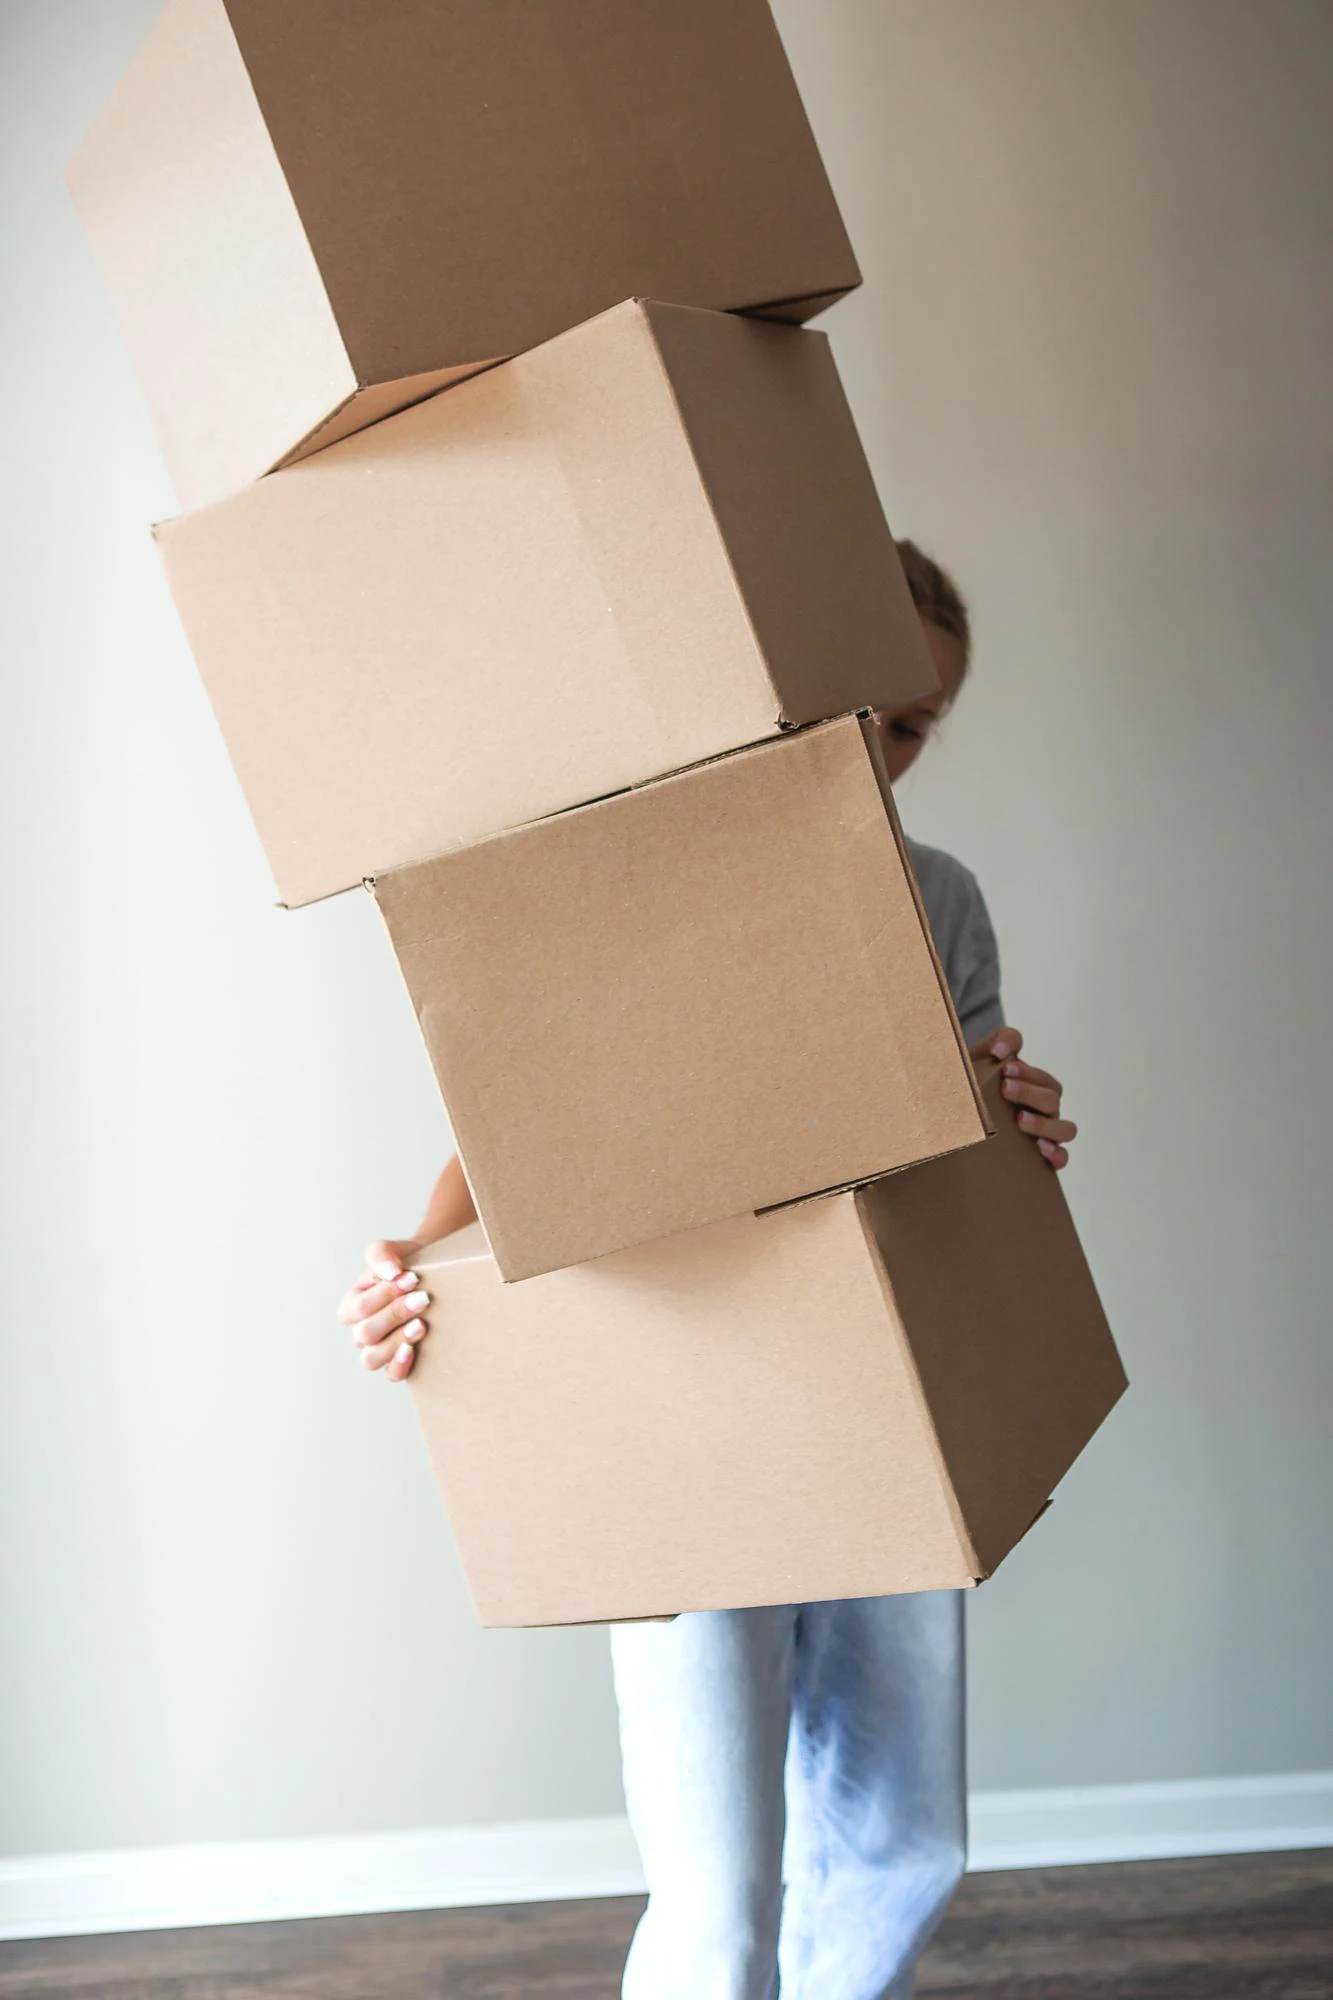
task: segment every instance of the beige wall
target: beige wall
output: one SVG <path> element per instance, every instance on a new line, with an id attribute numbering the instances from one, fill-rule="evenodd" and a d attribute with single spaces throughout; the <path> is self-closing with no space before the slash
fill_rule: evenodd
<path id="1" fill-rule="evenodd" d="M 991 898 L 1005 960 L 1007 1004 L 1038 1058 L 1064 1074 L 1086 1137 L 1068 1183 L 1136 1388 L 1035 1537 L 973 1606 L 973 1779 L 998 1787 L 1296 1769 L 1333 1763 L 1333 1594 L 1327 1571 L 1333 1360 L 1326 1222 L 1333 1175 L 1333 789 L 1333 402 L 1333 12 L 1323 0 L 857 0 L 788 3 L 780 16 L 865 269 L 865 290 L 829 321 L 892 518 L 954 564 L 973 598 L 978 634 L 976 682 L 902 806 L 908 827 L 968 859 Z"/>
<path id="2" fill-rule="evenodd" d="M 955 565 L 975 601 L 976 683 L 903 803 L 909 826 L 977 867 L 1002 931 L 1010 1006 L 1088 1127 L 1070 1187 L 1135 1379 L 1135 1393 L 1035 1534 L 973 1605 L 973 1780 L 987 1788 L 1267 1771 L 1333 1765 L 1326 1664 L 1333 1641 L 1325 1546 L 1333 1376 L 1325 1250 L 1330 1134 L 1330 576 L 1329 6 L 1310 0 L 780 0 L 778 11 L 866 268 L 866 289 L 828 319 L 892 517 Z M 373 908 L 353 895 L 291 917 L 268 908 L 268 883 L 143 527 L 173 503 L 58 174 L 155 7 L 152 0 L 9 0 L 0 10 L 5 568 L 0 623 L 10 725 L 3 738 L 10 971 L 4 996 L 6 1360 L 0 1427 L 0 1848 L 14 1852 L 609 1812 L 618 1802 L 612 1705 L 601 1634 L 481 1635 L 474 1630 L 404 1397 L 360 1377 L 328 1310 L 366 1234 L 409 1225 L 448 1138 Z"/>

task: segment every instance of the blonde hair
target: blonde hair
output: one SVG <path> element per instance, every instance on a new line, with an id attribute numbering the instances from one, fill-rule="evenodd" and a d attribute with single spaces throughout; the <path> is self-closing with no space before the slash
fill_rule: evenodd
<path id="1" fill-rule="evenodd" d="M 939 564 L 909 539 L 898 539 L 896 545 L 913 603 L 921 617 L 955 639 L 962 650 L 964 673 L 970 664 L 972 643 L 970 619 L 966 603 L 953 577 Z"/>

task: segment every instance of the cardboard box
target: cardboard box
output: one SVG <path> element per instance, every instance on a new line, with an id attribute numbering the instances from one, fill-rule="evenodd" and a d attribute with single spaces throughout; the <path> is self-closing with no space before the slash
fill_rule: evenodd
<path id="1" fill-rule="evenodd" d="M 428 1250 L 417 1263 L 434 1301 L 411 1378 L 414 1400 L 482 1625 L 535 1625 L 617 1620 L 681 1611 L 971 1586 L 988 1577 L 1031 1524 L 1127 1385 L 1058 1181 L 1021 1133 L 990 1074 L 984 1087 L 998 1128 L 993 1140 L 854 1192 L 705 1229 L 507 1287 L 475 1228 Z"/>
<path id="2" fill-rule="evenodd" d="M 183 507 L 199 506 L 502 357 L 524 350 L 639 291 L 714 309 L 762 309 L 799 321 L 859 283 L 859 274 L 766 0 L 393 0 L 392 7 L 333 0 L 170 0 L 70 167 L 69 182 L 143 384 Z"/>
<path id="3" fill-rule="evenodd" d="M 870 725 L 854 717 L 815 727 L 379 878 L 373 885 L 413 1001 L 482 1221 L 503 1277 L 516 1280 L 735 1215 L 869 1178 L 982 1139 L 989 1127 L 922 912 Z"/>
<path id="4" fill-rule="evenodd" d="M 938 684 L 825 336 L 723 314 L 629 301 L 529 354 L 158 531 L 170 582 L 284 901 L 298 905 L 448 847 L 651 778 L 795 725 L 856 709 L 905 702 Z"/>

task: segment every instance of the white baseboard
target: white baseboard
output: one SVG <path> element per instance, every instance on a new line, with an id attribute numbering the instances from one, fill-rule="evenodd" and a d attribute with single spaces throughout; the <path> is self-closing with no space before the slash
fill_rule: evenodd
<path id="1" fill-rule="evenodd" d="M 970 1869 L 992 1870 L 1333 1846 L 1333 1771 L 1185 1781 L 1141 1783 L 973 1794 L 969 1805 Z"/>
<path id="2" fill-rule="evenodd" d="M 617 1816 L 333 1837 L 46 1855 L 0 1861 L 0 1940 L 638 1894 L 644 1889 L 640 1864 L 626 1820 Z M 972 1869 L 983 1870 L 1333 1845 L 1333 1772 L 977 1794 L 971 1800 Z"/>
<path id="3" fill-rule="evenodd" d="M 628 1822 L 616 1816 L 321 1837 L 48 1855 L 0 1862 L 0 1937 L 7 1939 L 597 1897 L 643 1893 L 642 1873 Z"/>

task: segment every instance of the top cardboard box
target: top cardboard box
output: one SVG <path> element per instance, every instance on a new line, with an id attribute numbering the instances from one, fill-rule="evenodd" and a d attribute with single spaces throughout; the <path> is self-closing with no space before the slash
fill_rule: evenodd
<path id="1" fill-rule="evenodd" d="M 344 0 L 170 0 L 70 167 L 69 181 L 143 384 L 182 505 L 195 508 L 504 356 L 524 350 L 634 294 L 800 321 L 857 285 L 860 277 L 766 0 L 395 0 L 349 7 Z"/>

